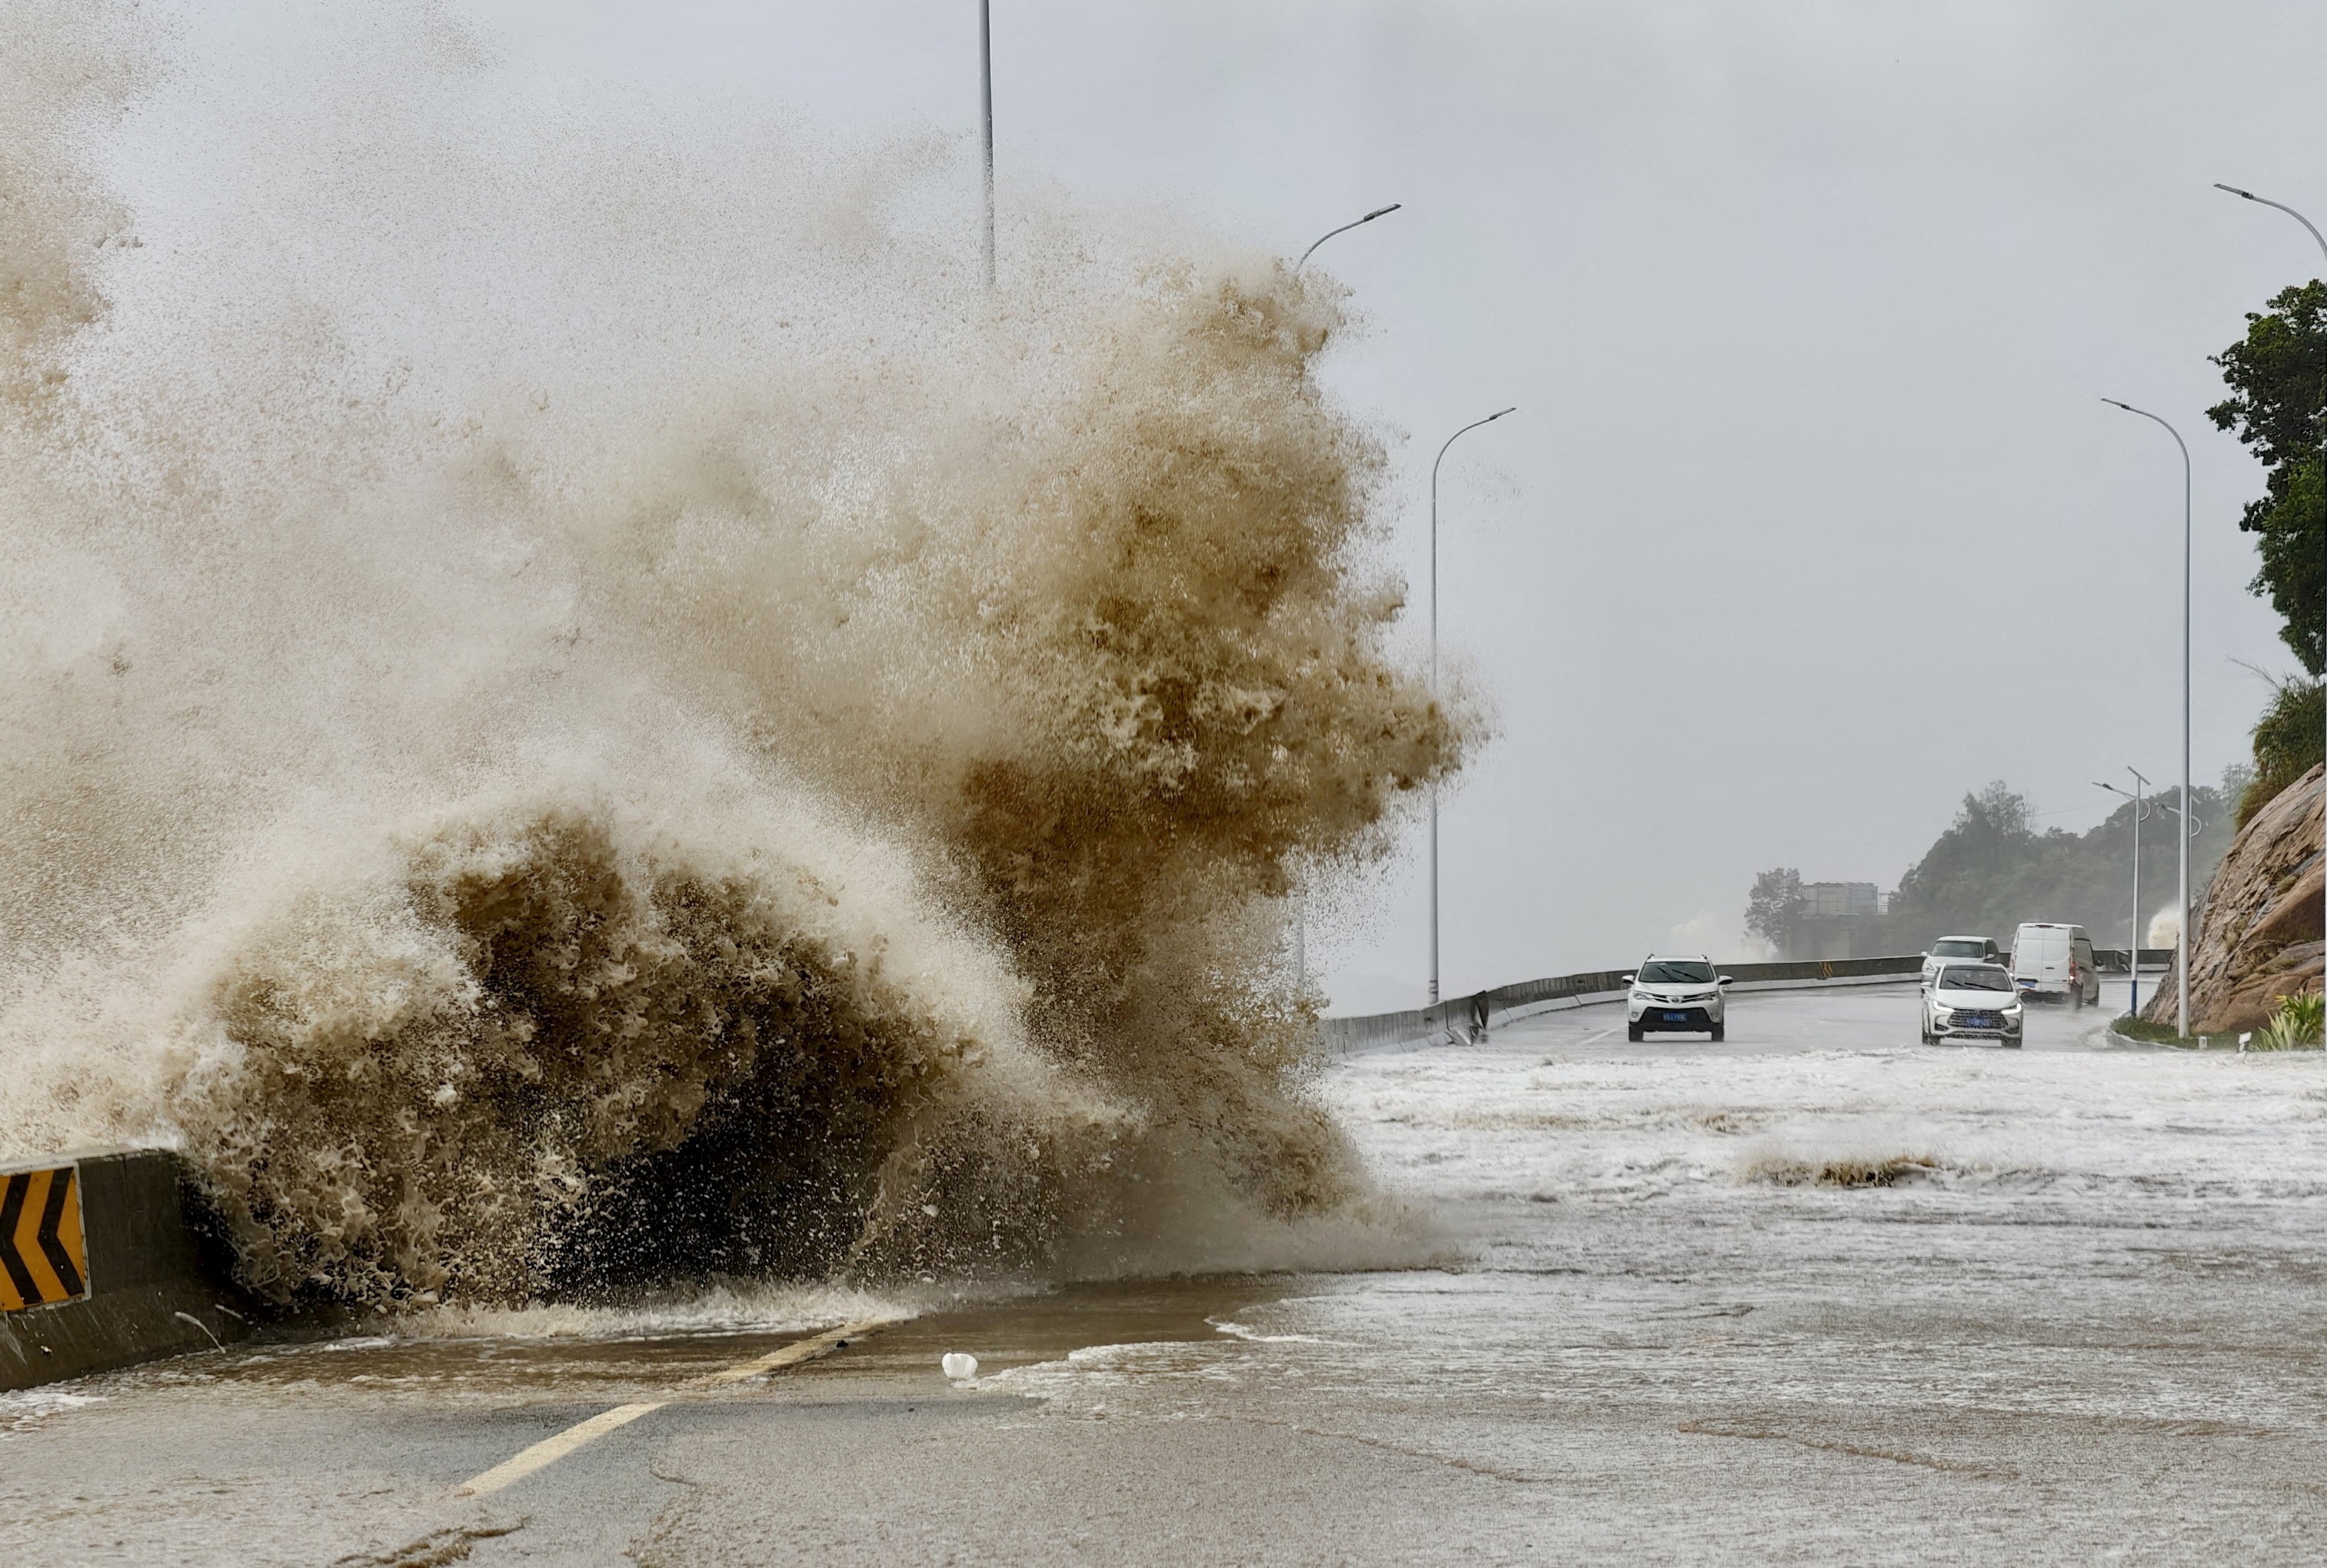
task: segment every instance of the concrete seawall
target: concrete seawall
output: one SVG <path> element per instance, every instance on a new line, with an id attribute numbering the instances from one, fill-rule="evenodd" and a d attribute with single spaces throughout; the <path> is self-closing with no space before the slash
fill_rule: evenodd
<path id="1" fill-rule="evenodd" d="M 22 1302 L 0 1312 L 0 1390 L 14 1390 L 243 1338 L 248 1327 L 232 1311 L 235 1296 L 208 1271 L 189 1219 L 177 1157 L 165 1151 L 105 1151 L 0 1167 L 0 1306 Z"/>

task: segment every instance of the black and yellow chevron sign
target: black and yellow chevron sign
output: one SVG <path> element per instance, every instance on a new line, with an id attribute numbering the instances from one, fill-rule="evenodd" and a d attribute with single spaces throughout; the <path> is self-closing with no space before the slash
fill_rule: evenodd
<path id="1" fill-rule="evenodd" d="M 78 1299 L 89 1293 L 77 1167 L 70 1166 L 0 1174 L 0 1311 L 11 1311 Z"/>

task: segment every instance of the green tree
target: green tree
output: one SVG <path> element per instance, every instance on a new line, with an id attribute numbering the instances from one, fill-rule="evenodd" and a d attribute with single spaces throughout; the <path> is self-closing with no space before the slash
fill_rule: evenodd
<path id="1" fill-rule="evenodd" d="M 2207 411 L 2219 428 L 2233 431 L 2266 468 L 2266 494 L 2245 508 L 2239 527 L 2257 536 L 2261 565 L 2250 590 L 2267 598 L 2283 618 L 2282 637 L 2313 677 L 2327 666 L 2327 482 L 2322 462 L 2322 441 L 2327 438 L 2327 284 L 2316 280 L 2275 295 L 2267 313 L 2248 313 L 2246 336 L 2213 359 L 2233 396 Z"/>
<path id="2" fill-rule="evenodd" d="M 1883 936 L 1893 951 L 1912 953 L 1943 934 L 1986 935 L 2007 942 L 2019 922 L 2042 919 L 2085 924 L 2099 946 L 2122 946 L 2139 939 L 2149 915 L 2173 902 L 2177 872 L 2179 819 L 2166 807 L 2178 807 L 2180 791 L 2168 787 L 2151 798 L 2150 814 L 2139 827 L 2145 909 L 2130 909 L 2130 857 L 2135 846 L 2134 807 L 2129 801 L 2085 835 L 2034 828 L 2028 802 L 1999 781 L 1964 798 L 1954 822 L 1902 879 Z M 2229 812 L 2247 778 L 2242 770 L 2227 775 L 2222 789 L 2199 786 L 2192 792 L 2193 815 L 2201 826 L 2191 846 L 2193 896 L 2200 895 L 2233 833 Z"/>
<path id="3" fill-rule="evenodd" d="M 1773 868 L 1757 874 L 1749 900 L 1745 923 L 1748 930 L 1768 942 L 1781 957 L 1790 954 L 1808 904 L 1797 868 Z"/>

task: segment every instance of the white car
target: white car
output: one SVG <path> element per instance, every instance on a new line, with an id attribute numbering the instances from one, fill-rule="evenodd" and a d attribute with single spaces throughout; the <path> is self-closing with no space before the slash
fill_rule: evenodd
<path id="1" fill-rule="evenodd" d="M 2092 945 L 2085 929 L 2077 925 L 2050 922 L 2024 922 L 2017 928 L 2008 967 L 2020 993 L 2032 995 L 2061 995 L 2077 1008 L 2099 1002 L 2100 984 Z"/>
<path id="2" fill-rule="evenodd" d="M 2005 956 L 1990 938 L 1959 935 L 1944 937 L 1932 943 L 1929 951 L 1924 954 L 1920 975 L 1921 983 L 1928 985 L 1942 964 L 1950 960 L 2000 965 L 2005 963 Z"/>
<path id="3" fill-rule="evenodd" d="M 1723 988 L 1733 984 L 1732 976 L 1718 975 L 1711 960 L 1705 956 L 1651 955 L 1637 972 L 1624 976 L 1630 988 L 1627 1001 L 1628 1039 L 1640 1042 L 1649 1031 L 1708 1032 L 1715 1042 L 1724 1040 L 1725 1004 Z"/>
<path id="4" fill-rule="evenodd" d="M 1993 1039 L 2010 1050 L 2022 1047 L 2025 1011 L 2009 970 L 2001 965 L 1949 961 L 1942 965 L 1934 978 L 1921 988 L 1921 1040 L 1926 1046 L 1950 1040 Z"/>

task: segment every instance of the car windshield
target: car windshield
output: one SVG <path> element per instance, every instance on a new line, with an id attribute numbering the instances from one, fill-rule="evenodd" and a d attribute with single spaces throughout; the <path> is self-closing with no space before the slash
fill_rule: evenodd
<path id="1" fill-rule="evenodd" d="M 1936 942 L 1932 949 L 1932 956 L 1938 957 L 1979 957 L 1983 956 L 1984 943 L 1977 940 L 1951 939 Z"/>
<path id="2" fill-rule="evenodd" d="M 1950 966 L 1942 970 L 1939 979 L 1939 989 L 2008 992 L 2013 988 L 2010 976 L 2001 966 Z"/>
<path id="3" fill-rule="evenodd" d="M 1709 964 L 1676 960 L 1652 960 L 1645 965 L 1638 975 L 1640 983 L 1658 984 L 1703 984 L 1711 982 L 1715 978 L 1713 967 Z"/>

